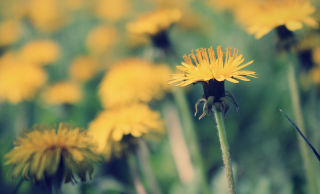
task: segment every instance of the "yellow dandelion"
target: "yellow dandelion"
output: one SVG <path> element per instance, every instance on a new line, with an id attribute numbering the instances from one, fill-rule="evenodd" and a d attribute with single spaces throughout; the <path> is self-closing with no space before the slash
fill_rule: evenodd
<path id="1" fill-rule="evenodd" d="M 254 71 L 240 70 L 254 62 L 252 61 L 242 64 L 244 60 L 240 54 L 238 57 L 238 50 L 234 49 L 232 53 L 232 48 L 227 48 L 224 61 L 224 53 L 221 48 L 221 46 L 217 46 L 217 57 L 212 47 L 206 50 L 205 48 L 197 49 L 195 55 L 193 52 L 189 55 L 183 57 L 185 61 L 181 66 L 177 66 L 177 68 L 183 71 L 183 74 L 172 74 L 172 78 L 168 84 L 179 83 L 175 86 L 183 87 L 192 84 L 201 83 L 204 89 L 204 97 L 197 102 L 196 107 L 200 102 L 205 102 L 204 107 L 204 114 L 199 118 L 201 119 L 205 114 L 210 113 L 215 103 L 219 103 L 216 105 L 226 114 L 229 108 L 226 100 L 229 98 L 235 105 L 237 110 L 238 106 L 233 95 L 229 92 L 225 92 L 224 83 L 225 80 L 235 83 L 240 82 L 237 80 L 250 81 L 246 76 L 250 77 L 257 78 L 257 74 Z"/>
<path id="2" fill-rule="evenodd" d="M 313 53 L 312 57 L 314 62 L 319 65 L 320 65 L 320 45 L 314 48 L 312 53 Z"/>
<path id="3" fill-rule="evenodd" d="M 60 82 L 53 85 L 46 90 L 44 92 L 42 96 L 43 99 L 46 103 L 51 104 L 62 104 L 66 103 L 71 104 L 76 103 L 80 101 L 82 97 L 82 91 L 79 85 L 76 84 L 68 81 L 64 81 L 66 82 Z"/>
<path id="4" fill-rule="evenodd" d="M 127 24 L 127 28 L 129 32 L 136 34 L 143 35 L 155 35 L 162 32 L 167 30 L 172 24 L 178 22 L 180 19 L 182 15 L 180 10 L 176 9 L 161 9 L 154 11 L 143 15 L 136 21 Z"/>
<path id="5" fill-rule="evenodd" d="M 109 48 L 116 43 L 118 36 L 118 34 L 117 29 L 111 26 L 101 25 L 102 26 L 98 26 L 89 32 L 86 42 L 86 45 L 89 50 L 94 54 L 101 54 L 107 50 Z"/>
<path id="6" fill-rule="evenodd" d="M 165 65 L 159 65 L 155 66 L 146 61 L 139 59 L 134 58 L 130 58 L 118 62 L 108 71 L 103 80 L 100 86 L 99 93 L 102 103 L 105 108 L 126 104 L 130 104 L 134 102 L 148 102 L 155 98 L 159 99 L 164 96 L 164 91 L 169 89 L 167 82 L 167 75 L 170 73 L 170 69 Z"/>
<path id="7" fill-rule="evenodd" d="M 72 63 L 69 70 L 70 77 L 74 80 L 82 82 L 84 82 L 92 78 L 96 73 L 98 71 L 99 65 L 98 61 L 96 59 L 86 56 L 79 56 L 75 58 Z"/>
<path id="8" fill-rule="evenodd" d="M 255 38 L 259 39 L 260 38 L 271 31 L 273 29 L 280 26 L 285 26 L 288 30 L 293 31 L 303 28 L 303 23 L 313 28 L 318 28 L 319 26 L 318 24 L 311 16 L 316 10 L 314 6 L 312 6 L 308 0 L 285 0 L 281 1 L 273 0 L 268 1 L 264 1 L 258 6 L 250 17 L 245 17 L 246 21 L 242 21 L 247 27 L 247 31 L 251 34 L 255 34 Z"/>
<path id="9" fill-rule="evenodd" d="M 53 41 L 49 40 L 41 40 L 37 41 L 33 41 L 28 43 L 22 47 L 19 53 L 20 53 L 20 57 L 27 61 L 29 61 L 36 64 L 44 65 L 51 64 L 58 60 L 58 59 L 60 55 L 60 49 L 58 45 L 58 44 Z"/>
<path id="10" fill-rule="evenodd" d="M 98 157 L 90 151 L 93 147 L 91 139 L 87 136 L 86 132 L 77 128 L 70 127 L 69 125 L 60 123 L 60 124 L 57 130 L 54 126 L 35 126 L 32 131 L 27 131 L 18 137 L 14 143 L 15 147 L 4 157 L 9 160 L 4 164 L 8 165 L 12 165 L 11 171 L 13 179 L 21 173 L 23 177 L 27 180 L 31 179 L 35 182 L 45 179 L 48 179 L 56 177 L 62 178 L 61 182 L 67 183 L 70 182 L 75 182 L 75 174 L 83 181 L 86 181 L 86 176 L 87 170 L 91 180 L 92 179 L 93 169 L 93 163 L 99 161 Z"/>
<path id="11" fill-rule="evenodd" d="M 232 48 L 227 48 L 225 57 L 225 60 L 223 59 L 224 53 L 221 48 L 221 46 L 217 46 L 217 58 L 212 47 L 207 50 L 202 48 L 196 50 L 196 56 L 192 51 L 192 54 L 183 57 L 185 61 L 181 66 L 177 66 L 177 68 L 185 72 L 184 74 L 172 74 L 172 80 L 168 83 L 171 84 L 177 82 L 181 82 L 176 85 L 182 87 L 193 83 L 202 82 L 209 82 L 209 80 L 217 80 L 219 83 L 226 80 L 235 83 L 239 82 L 237 79 L 245 81 L 250 81 L 249 79 L 243 76 L 247 76 L 256 78 L 256 73 L 252 71 L 246 71 L 241 69 L 253 63 L 253 61 L 248 62 L 242 65 L 241 64 L 244 60 L 240 54 L 238 57 L 238 50 L 234 49 L 232 54 Z M 193 58 L 194 64 L 192 61 Z"/>
<path id="12" fill-rule="evenodd" d="M 12 19 L 10 20 L 6 20 L 0 23 L 0 46 L 4 46 L 12 44 L 16 42 L 20 37 L 22 33 L 22 27 L 20 22 L 21 21 Z"/>
<path id="13" fill-rule="evenodd" d="M 152 136 L 153 133 L 155 135 L 163 133 L 163 122 L 160 118 L 160 114 L 157 112 L 151 110 L 147 105 L 143 104 L 131 104 L 133 105 L 126 106 L 116 109 L 108 110 L 101 112 L 95 120 L 90 123 L 88 131 L 88 134 L 93 137 L 93 142 L 95 142 L 98 148 L 94 150 L 96 153 L 105 155 L 108 160 L 112 155 L 118 156 L 126 149 L 133 149 L 133 146 L 136 144 L 137 138 L 142 137 L 147 138 Z"/>
<path id="14" fill-rule="evenodd" d="M 131 5 L 130 6 L 131 1 L 129 0 L 115 0 L 117 1 L 111 0 L 99 0 L 96 5 L 96 14 L 99 18 L 107 20 L 116 21 L 123 18 L 127 16 L 130 11 Z"/>
<path id="15" fill-rule="evenodd" d="M 59 1 L 55 0 L 30 0 L 27 9 L 27 15 L 34 27 L 36 27 L 39 31 L 44 32 L 51 32 L 55 31 L 59 29 L 67 23 L 67 15 L 65 12 L 64 7 L 59 4 Z"/>
<path id="16" fill-rule="evenodd" d="M 0 58 L 0 101 L 4 101 L 6 100 L 14 104 L 21 102 L 23 100 L 31 100 L 40 87 L 44 85 L 47 79 L 47 74 L 42 68 L 37 66 L 21 60 L 12 53 L 7 53 Z"/>

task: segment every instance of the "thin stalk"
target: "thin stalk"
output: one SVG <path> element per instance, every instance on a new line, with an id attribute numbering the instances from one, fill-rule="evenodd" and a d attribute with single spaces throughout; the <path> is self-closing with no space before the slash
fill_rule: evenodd
<path id="1" fill-rule="evenodd" d="M 225 167 L 225 171 L 227 179 L 227 182 L 229 194 L 235 194 L 236 192 L 235 184 L 234 181 L 232 168 L 231 164 L 231 160 L 229 152 L 229 148 L 227 140 L 223 117 L 222 112 L 219 112 L 215 110 L 215 117 L 217 125 L 220 143 L 221 145 L 223 160 Z"/>
<path id="2" fill-rule="evenodd" d="M 201 185 L 202 193 L 205 194 L 209 194 L 210 192 L 207 179 L 206 177 L 206 173 L 203 162 L 198 142 L 192 115 L 184 92 L 182 89 L 178 87 L 174 89 L 173 94 L 176 102 L 181 113 L 182 119 L 182 121 L 184 125 L 184 127 L 186 138 L 189 144 L 189 148 L 193 158 L 196 165 L 199 169 L 199 177 Z"/>
<path id="3" fill-rule="evenodd" d="M 186 140 L 184 137 L 183 130 L 176 105 L 170 101 L 166 101 L 163 106 L 164 118 L 168 129 L 167 130 L 168 137 L 174 160 L 178 173 L 180 180 L 183 184 L 190 184 L 194 180 L 195 170 L 191 160 L 190 152 L 189 152 Z"/>
<path id="4" fill-rule="evenodd" d="M 299 94 L 294 69 L 292 64 L 289 64 L 288 78 L 290 91 L 291 92 L 292 104 L 294 112 L 297 125 L 303 134 L 307 134 L 306 131 L 304 121 L 302 114 L 301 109 Z M 304 167 L 307 178 L 309 190 L 309 192 L 313 194 L 317 194 L 318 190 L 316 180 L 314 174 L 313 165 L 310 159 L 308 152 L 308 148 L 303 139 L 299 137 L 299 134 L 297 134 L 297 138 L 298 138 L 301 155 L 304 163 Z"/>
<path id="5" fill-rule="evenodd" d="M 141 168 L 142 170 L 142 172 L 147 183 L 147 186 L 149 186 L 149 189 L 150 193 L 156 194 L 160 194 L 161 192 L 161 191 L 154 173 L 153 169 L 151 165 L 149 151 L 145 142 L 141 139 L 139 139 L 139 148 L 138 153 L 140 164 L 143 168 Z"/>
<path id="6" fill-rule="evenodd" d="M 136 160 L 136 155 L 131 153 L 132 154 L 128 154 L 127 158 L 128 160 L 129 168 L 131 172 L 131 175 L 133 179 L 135 188 L 137 193 L 140 194 L 147 194 L 147 193 L 142 183 L 141 178 L 138 171 L 138 168 Z"/>

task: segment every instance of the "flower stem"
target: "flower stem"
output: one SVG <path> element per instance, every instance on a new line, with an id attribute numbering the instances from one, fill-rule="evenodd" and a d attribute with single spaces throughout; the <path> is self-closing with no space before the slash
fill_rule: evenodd
<path id="1" fill-rule="evenodd" d="M 149 192 L 155 194 L 160 194 L 161 192 L 161 191 L 154 173 L 153 169 L 151 165 L 149 151 L 147 146 L 145 142 L 141 139 L 139 139 L 139 148 L 138 152 L 140 164 L 141 165 L 143 166 L 142 171 L 142 172 L 147 183 L 149 188 L 148 189 Z"/>
<path id="2" fill-rule="evenodd" d="M 133 179 L 135 187 L 137 194 L 147 194 L 147 193 L 142 183 L 140 175 L 139 175 L 137 163 L 136 154 L 132 153 L 131 153 L 127 156 L 130 172 L 131 170 L 131 175 Z"/>
<path id="3" fill-rule="evenodd" d="M 195 129 L 195 124 L 194 126 L 193 118 L 190 111 L 184 91 L 180 88 L 175 88 L 173 92 L 175 100 L 180 110 L 181 115 L 182 117 L 182 121 L 184 125 L 184 127 L 186 138 L 189 143 L 189 148 L 196 165 L 199 169 L 199 175 L 198 175 L 200 180 L 202 192 L 204 194 L 209 194 L 210 192 L 206 175 L 206 173 L 203 162 L 200 150 L 200 147 L 198 143 L 197 136 Z"/>
<path id="4" fill-rule="evenodd" d="M 231 163 L 231 160 L 229 152 L 229 148 L 227 140 L 226 134 L 223 117 L 222 113 L 215 110 L 215 117 L 217 125 L 220 142 L 222 151 L 224 166 L 225 164 L 225 171 L 227 178 L 227 182 L 229 194 L 235 194 L 236 192 Z"/>
<path id="5" fill-rule="evenodd" d="M 302 114 L 301 113 L 301 108 L 299 94 L 294 69 L 292 64 L 289 64 L 288 78 L 292 101 L 292 105 L 294 110 L 295 117 L 297 125 L 303 134 L 307 135 Z M 308 153 L 308 149 L 307 145 L 303 140 L 303 139 L 299 137 L 299 133 L 297 136 L 298 138 L 301 155 L 304 163 L 304 167 L 306 171 L 306 174 L 308 182 L 309 192 L 313 194 L 317 194 L 318 192 L 317 184 L 315 178 L 312 166 L 313 166 Z"/>

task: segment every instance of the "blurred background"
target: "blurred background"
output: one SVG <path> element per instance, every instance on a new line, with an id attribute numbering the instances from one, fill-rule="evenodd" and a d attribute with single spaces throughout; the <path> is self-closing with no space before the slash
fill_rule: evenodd
<path id="1" fill-rule="evenodd" d="M 294 120 L 287 75 L 288 73 L 286 53 L 276 48 L 277 36 L 274 30 L 258 40 L 247 32 L 237 21 L 231 8 L 224 1 L 176 0 L 49 0 L 0 0 L 0 187 L 2 193 L 45 193 L 44 185 L 36 185 L 29 181 L 25 181 L 19 184 L 19 178 L 13 179 L 8 175 L 10 165 L 3 165 L 6 160 L 3 156 L 13 148 L 13 142 L 23 129 L 30 128 L 35 124 L 56 124 L 66 122 L 87 129 L 90 123 L 103 109 L 98 93 L 100 83 L 107 72 L 117 61 L 131 57 L 147 59 L 154 48 L 148 36 L 138 36 L 127 31 L 126 23 L 134 21 L 142 14 L 161 8 L 176 8 L 181 10 L 182 16 L 180 20 L 169 28 L 168 34 L 173 50 L 169 58 L 161 57 L 161 63 L 165 63 L 173 69 L 183 61 L 182 56 L 195 49 L 222 46 L 224 51 L 228 46 L 239 49 L 239 54 L 243 54 L 245 62 L 254 61 L 247 69 L 257 72 L 260 78 L 236 84 L 226 82 L 225 87 L 234 94 L 240 107 L 238 114 L 232 107 L 226 116 L 225 123 L 238 193 L 282 193 L 305 193 L 307 185 L 295 130 L 278 110 L 282 109 Z M 320 72 L 315 70 L 319 64 L 320 43 L 311 51 L 315 67 L 305 68 L 296 61 L 297 77 L 301 95 L 302 112 L 307 130 L 307 137 L 317 150 L 320 150 L 319 110 L 320 80 Z M 94 180 L 86 183 L 63 185 L 63 193 L 135 193 L 125 158 L 114 158 L 109 161 L 96 164 Z M 193 117 L 207 178 L 213 193 L 227 193 L 220 147 L 214 116 L 210 115 L 203 118 Z M 181 183 L 168 135 L 164 134 L 159 141 L 152 143 L 150 147 L 150 160 L 156 178 L 162 193 L 198 193 L 198 181 L 192 181 L 188 184 Z M 194 105 L 203 93 L 202 86 L 198 84 L 184 88 L 191 112 L 195 111 Z M 304 28 L 294 33 L 302 37 L 316 37 L 308 42 L 316 43 L 320 36 L 320 31 Z M 160 112 L 166 100 L 172 99 L 172 94 L 168 92 L 163 99 L 150 102 L 151 107 Z M 320 180 L 319 161 L 310 153 L 310 159 L 314 164 L 318 184 Z M 313 5 L 320 9 L 320 1 L 312 1 Z M 316 11 L 315 18 L 320 22 L 320 12 Z M 26 87 L 30 88 L 20 94 L 19 91 Z M 162 119 L 167 116 L 162 113 Z"/>

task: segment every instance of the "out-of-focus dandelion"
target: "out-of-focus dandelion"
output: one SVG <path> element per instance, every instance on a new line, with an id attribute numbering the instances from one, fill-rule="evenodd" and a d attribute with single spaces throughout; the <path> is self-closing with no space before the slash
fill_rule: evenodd
<path id="1" fill-rule="evenodd" d="M 134 58 L 131 58 L 120 61 L 112 66 L 107 73 L 102 82 L 99 90 L 99 94 L 101 98 L 103 106 L 106 108 L 117 106 L 125 104 L 130 104 L 136 102 L 148 102 L 155 98 L 160 99 L 164 96 L 164 92 L 169 89 L 167 82 L 167 78 L 168 72 L 170 75 L 170 69 L 165 65 L 159 65 L 155 66 L 146 61 L 140 59 Z"/>
<path id="2" fill-rule="evenodd" d="M 110 49 L 110 46 L 114 45 L 116 42 L 118 37 L 118 33 L 116 29 L 117 28 L 111 27 L 113 26 L 100 25 L 91 30 L 88 35 L 86 42 L 86 45 L 89 50 L 92 54 L 96 54 L 98 55 L 102 54 L 109 49 Z"/>
<path id="3" fill-rule="evenodd" d="M 54 0 L 30 0 L 27 7 L 27 17 L 28 17 L 35 28 L 42 32 L 52 32 L 58 30 L 66 24 L 69 18 L 67 16 L 66 11 L 64 6 L 61 6 L 60 1 Z"/>
<path id="4" fill-rule="evenodd" d="M 300 29 L 303 27 L 303 23 L 313 28 L 318 28 L 319 25 L 311 16 L 316 10 L 314 6 L 312 6 L 308 0 L 285 0 L 281 1 L 273 0 L 266 1 L 262 1 L 256 8 L 253 16 L 244 18 L 243 23 L 247 28 L 248 33 L 255 34 L 255 38 L 259 39 L 263 36 L 268 33 L 272 30 L 276 28 L 278 32 L 279 36 L 287 36 L 285 31 L 283 28 L 284 26 L 287 31 L 295 31 Z"/>
<path id="5" fill-rule="evenodd" d="M 127 24 L 127 28 L 129 32 L 134 34 L 141 35 L 145 35 L 150 36 L 151 39 L 155 47 L 163 49 L 171 48 L 171 44 L 168 37 L 167 32 L 171 25 L 179 21 L 180 20 L 182 15 L 180 10 L 176 9 L 160 9 L 155 11 L 147 13 L 143 15 L 137 20 L 133 22 Z"/>
<path id="6" fill-rule="evenodd" d="M 15 19 L 10 19 L 12 20 L 6 20 L 1 22 L 0 25 L 0 46 L 6 46 L 15 43 L 20 37 L 22 33 L 22 26 L 20 21 Z"/>
<path id="7" fill-rule="evenodd" d="M 226 114 L 229 108 L 227 100 L 230 100 L 238 107 L 232 94 L 225 91 L 224 82 L 226 80 L 235 83 L 239 82 L 237 79 L 245 81 L 251 81 L 245 76 L 257 78 L 257 74 L 254 71 L 240 70 L 253 63 L 253 60 L 242 65 L 244 59 L 241 54 L 238 57 L 238 50 L 234 49 L 232 53 L 232 48 L 227 48 L 225 61 L 223 58 L 225 53 L 221 50 L 221 46 L 217 46 L 217 57 L 212 47 L 208 49 L 197 49 L 195 55 L 193 52 L 189 55 L 183 57 L 185 61 L 181 66 L 177 66 L 177 68 L 183 71 L 183 74 L 172 74 L 172 79 L 168 82 L 171 84 L 178 82 L 177 86 L 183 87 L 191 84 L 200 83 L 202 84 L 204 91 L 204 96 L 197 102 L 196 106 L 200 103 L 205 102 L 203 109 L 204 111 L 200 118 L 200 119 L 207 114 L 210 114 L 214 107 L 221 109 Z M 193 58 L 194 64 L 192 61 Z"/>
<path id="8" fill-rule="evenodd" d="M 83 94 L 82 93 L 81 87 L 77 84 L 69 81 L 64 81 L 66 82 L 60 82 L 53 85 L 46 89 L 43 93 L 42 97 L 45 102 L 49 104 L 73 104 L 79 102 L 81 99 Z"/>
<path id="9" fill-rule="evenodd" d="M 209 114 L 214 111 L 217 124 L 218 132 L 220 141 L 227 180 L 229 193 L 235 194 L 235 186 L 233 178 L 230 155 L 228 150 L 228 146 L 222 113 L 225 116 L 229 108 L 228 100 L 232 101 L 235 105 L 237 110 L 238 106 L 232 93 L 225 91 L 224 82 L 226 80 L 235 83 L 240 82 L 237 79 L 245 81 L 250 81 L 246 76 L 257 78 L 257 74 L 254 71 L 240 70 L 253 63 L 253 60 L 242 65 L 244 59 L 241 54 L 238 57 L 238 50 L 234 49 L 232 53 L 232 48 L 227 48 L 225 60 L 223 59 L 224 55 L 220 45 L 217 48 L 217 58 L 212 47 L 207 50 L 202 48 L 196 50 L 196 54 L 192 53 L 188 56 L 183 57 L 185 61 L 181 66 L 177 66 L 177 68 L 183 71 L 183 74 L 173 74 L 169 84 L 180 82 L 176 85 L 182 87 L 190 84 L 201 83 L 204 89 L 204 96 L 196 104 L 196 114 L 197 112 L 197 105 L 200 103 L 205 102 L 203 108 L 203 113 L 199 119 Z"/>
<path id="10" fill-rule="evenodd" d="M 58 129 L 53 126 L 42 125 L 34 126 L 32 131 L 26 131 L 20 135 L 14 143 L 14 148 L 4 157 L 9 160 L 4 164 L 8 165 L 12 165 L 10 172 L 13 179 L 21 173 L 24 179 L 27 180 L 32 179 L 35 183 L 44 180 L 51 184 L 53 180 L 58 180 L 59 184 L 72 182 L 72 183 L 76 182 L 76 175 L 80 178 L 82 182 L 86 181 L 87 171 L 91 180 L 93 177 L 93 163 L 99 161 L 99 157 L 97 156 L 91 151 L 94 147 L 90 138 L 84 130 L 72 127 L 67 124 L 60 123 Z"/>
<path id="11" fill-rule="evenodd" d="M 100 113 L 96 119 L 90 123 L 89 128 L 88 134 L 93 137 L 93 141 L 97 143 L 98 147 L 94 151 L 99 154 L 103 154 L 108 160 L 112 155 L 116 156 L 120 156 L 127 151 L 134 150 L 137 145 L 139 137 L 148 138 L 152 138 L 153 135 L 161 134 L 164 132 L 163 127 L 163 122 L 160 118 L 160 114 L 157 112 L 151 110 L 147 105 L 143 104 L 133 104 L 128 106 L 123 106 L 116 109 L 107 110 Z"/>
<path id="12" fill-rule="evenodd" d="M 15 104 L 24 100 L 31 100 L 40 87 L 44 85 L 47 79 L 47 75 L 45 71 L 40 67 L 22 60 L 13 53 L 7 53 L 0 58 L 0 101 L 4 101 L 6 100 L 11 103 Z"/>
<path id="13" fill-rule="evenodd" d="M 73 60 L 69 70 L 70 77 L 74 80 L 76 81 L 83 82 L 87 81 L 93 77 L 97 72 L 99 69 L 99 64 L 98 60 L 92 57 L 86 56 L 78 56 Z"/>
<path id="14" fill-rule="evenodd" d="M 58 60 L 60 56 L 60 49 L 58 45 L 58 44 L 53 41 L 49 40 L 41 40 L 37 41 L 32 41 L 24 45 L 21 49 L 19 53 L 19 56 L 24 60 L 33 63 L 41 65 L 46 65 L 51 64 Z"/>
<path id="15" fill-rule="evenodd" d="M 129 15 L 131 7 L 131 1 L 129 0 L 116 0 L 118 1 L 110 0 L 98 0 L 96 4 L 96 8 L 95 9 L 97 17 L 101 18 L 102 19 L 112 21 L 116 21 L 126 17 Z"/>

